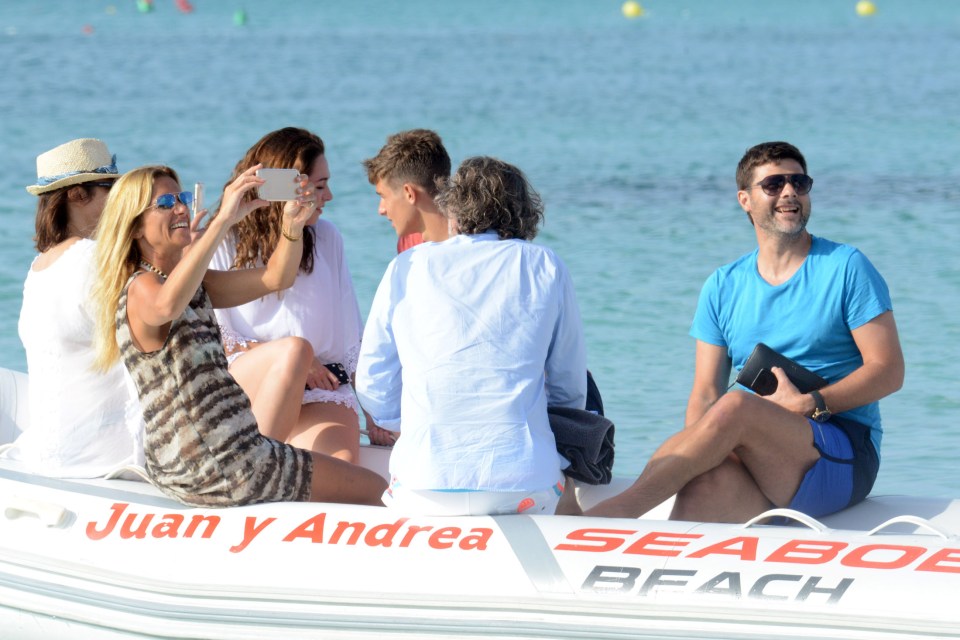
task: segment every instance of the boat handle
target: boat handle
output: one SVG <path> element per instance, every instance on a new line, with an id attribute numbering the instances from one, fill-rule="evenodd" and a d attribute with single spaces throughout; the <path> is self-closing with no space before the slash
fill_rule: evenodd
<path id="1" fill-rule="evenodd" d="M 934 534 L 946 539 L 950 538 L 949 534 L 936 526 L 928 520 L 917 516 L 909 515 L 901 515 L 890 519 L 874 528 L 865 535 L 871 536 L 892 525 L 903 523 L 915 525 L 919 528 L 926 529 Z"/>
<path id="2" fill-rule="evenodd" d="M 4 512 L 5 517 L 11 521 L 25 516 L 37 518 L 41 523 L 48 527 L 60 527 L 68 522 L 70 514 L 69 510 L 57 504 L 26 498 L 14 497 L 8 500 Z"/>
<path id="3" fill-rule="evenodd" d="M 817 520 L 801 512 L 795 510 L 783 508 L 775 508 L 764 512 L 747 521 L 742 528 L 746 529 L 766 519 L 778 516 L 789 518 L 805 525 L 811 529 L 819 533 L 823 533 L 827 531 L 827 527 Z"/>

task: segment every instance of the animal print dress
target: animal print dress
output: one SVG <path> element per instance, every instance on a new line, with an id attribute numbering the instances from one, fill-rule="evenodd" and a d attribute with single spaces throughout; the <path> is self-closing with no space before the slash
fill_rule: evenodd
<path id="1" fill-rule="evenodd" d="M 260 434 L 247 396 L 229 373 L 216 321 L 209 298 L 201 285 L 182 315 L 172 322 L 165 344 L 158 351 L 143 353 L 133 343 L 127 319 L 127 293 L 136 272 L 128 281 L 120 298 L 116 317 L 118 342 L 122 359 L 137 387 L 145 423 L 145 463 L 147 474 L 162 492 L 187 505 L 218 507 L 277 501 L 309 501 L 311 488 L 312 458 L 308 452 L 266 437 Z"/>

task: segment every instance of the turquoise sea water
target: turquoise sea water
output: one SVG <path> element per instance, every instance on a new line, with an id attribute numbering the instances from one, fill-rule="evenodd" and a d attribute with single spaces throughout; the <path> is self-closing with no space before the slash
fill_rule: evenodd
<path id="1" fill-rule="evenodd" d="M 859 18 L 853 0 L 768 1 L 764 0 L 646 0 L 643 19 L 625 20 L 618 1 L 500 0 L 475 3 L 434 0 L 252 3 L 235 0 L 194 0 L 194 13 L 180 14 L 172 0 L 154 0 L 154 12 L 139 13 L 135 1 L 8 0 L 0 9 L 0 367 L 26 368 L 16 329 L 23 278 L 34 254 L 31 243 L 35 199 L 22 188 L 35 180 L 35 155 L 74 137 L 101 137 L 117 154 L 121 170 L 159 161 L 176 167 L 187 185 L 203 180 L 211 200 L 244 150 L 264 133 L 287 124 L 311 128 L 327 142 L 335 199 L 323 213 L 342 230 L 361 306 L 365 312 L 396 243 L 390 224 L 376 215 L 377 200 L 359 162 L 375 154 L 389 132 L 427 126 L 441 133 L 455 162 L 474 154 L 493 154 L 523 167 L 547 204 L 547 223 L 538 241 L 553 247 L 571 268 L 585 320 L 590 362 L 617 430 L 617 474 L 635 475 L 659 442 L 681 426 L 692 375 L 694 341 L 687 334 L 701 283 L 714 268 L 754 248 L 754 234 L 735 199 L 734 166 L 746 147 L 764 140 L 787 139 L 803 149 L 814 177 L 812 233 L 859 246 L 888 279 L 907 363 L 905 388 L 881 403 L 885 429 L 883 463 L 875 492 L 960 496 L 956 467 L 960 440 L 960 94 L 960 4 L 947 0 L 875 0 L 877 15 Z M 245 9 L 246 25 L 234 24 L 240 9 Z"/>

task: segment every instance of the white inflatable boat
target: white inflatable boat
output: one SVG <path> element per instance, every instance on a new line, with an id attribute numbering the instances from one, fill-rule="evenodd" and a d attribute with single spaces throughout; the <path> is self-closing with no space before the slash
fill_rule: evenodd
<path id="1" fill-rule="evenodd" d="M 791 525 L 724 525 L 665 521 L 663 507 L 638 520 L 539 516 L 457 517 L 404 517 L 385 509 L 327 504 L 282 503 L 216 510 L 188 508 L 164 497 L 147 483 L 123 480 L 59 480 L 33 476 L 15 462 L 0 459 L 0 637 L 5 639 L 100 638 L 586 638 L 928 638 L 960 635 L 960 500 L 881 496 L 818 522 L 797 514 Z M 0 369 L 0 443 L 11 441 L 26 425 L 26 375 Z M 610 487 L 581 489 L 581 501 L 586 507 L 630 482 L 623 478 Z M 363 463 L 383 472 L 389 450 L 365 447 Z"/>

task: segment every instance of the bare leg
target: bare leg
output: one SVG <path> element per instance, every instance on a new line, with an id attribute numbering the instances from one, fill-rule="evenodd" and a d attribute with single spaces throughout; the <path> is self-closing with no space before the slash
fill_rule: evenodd
<path id="1" fill-rule="evenodd" d="M 703 522 L 719 522 L 742 523 L 774 506 L 761 491 L 747 469 L 736 456 L 730 455 L 721 464 L 691 480 L 678 493 L 669 519 Z"/>
<path id="2" fill-rule="evenodd" d="M 313 468 L 311 500 L 317 502 L 332 502 L 383 506 L 381 497 L 387 486 L 386 480 L 374 471 L 322 454 L 313 452 Z"/>
<path id="3" fill-rule="evenodd" d="M 298 419 L 286 442 L 295 446 L 312 451 L 325 454 L 352 463 L 358 462 L 359 456 L 359 420 L 355 411 L 348 407 L 331 402 L 316 402 L 302 405 Z"/>
<path id="4" fill-rule="evenodd" d="M 289 337 L 263 343 L 236 359 L 230 366 L 229 371 L 251 400 L 252 409 L 260 431 L 263 435 L 282 441 L 286 441 L 296 422 L 300 409 L 307 373 L 313 358 L 312 347 L 308 341 L 297 337 Z"/>
<path id="5" fill-rule="evenodd" d="M 764 398 L 740 392 L 731 392 L 719 399 L 697 423 L 670 437 L 653 455 L 638 479 L 624 492 L 598 504 L 587 511 L 586 515 L 635 518 L 677 493 L 695 478 L 721 465 L 731 453 L 736 454 L 747 472 L 738 479 L 744 485 L 749 477 L 758 491 L 774 504 L 785 506 L 792 499 L 805 473 L 820 456 L 812 444 L 812 432 L 806 418 L 789 412 Z"/>

